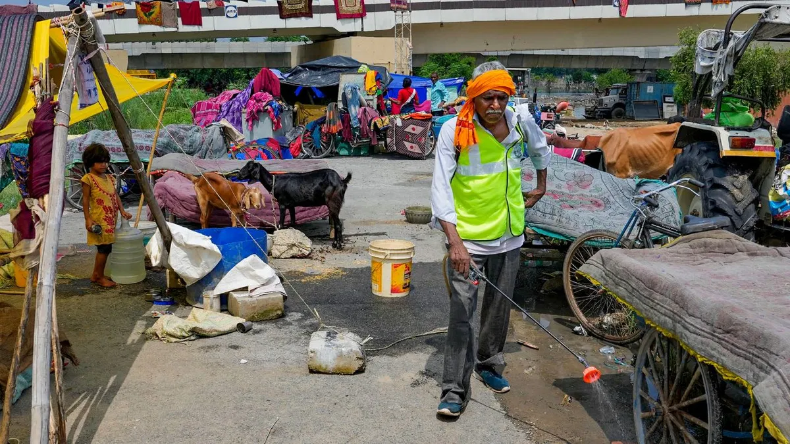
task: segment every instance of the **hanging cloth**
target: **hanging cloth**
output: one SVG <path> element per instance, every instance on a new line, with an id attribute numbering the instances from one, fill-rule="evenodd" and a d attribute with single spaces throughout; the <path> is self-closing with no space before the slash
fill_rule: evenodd
<path id="1" fill-rule="evenodd" d="M 162 26 L 163 22 L 161 4 L 158 0 L 151 2 L 136 2 L 136 13 L 139 25 L 149 25 Z"/>
<path id="2" fill-rule="evenodd" d="M 185 26 L 202 26 L 202 18 L 200 4 L 198 1 L 190 2 L 179 1 L 178 3 L 182 24 Z"/>

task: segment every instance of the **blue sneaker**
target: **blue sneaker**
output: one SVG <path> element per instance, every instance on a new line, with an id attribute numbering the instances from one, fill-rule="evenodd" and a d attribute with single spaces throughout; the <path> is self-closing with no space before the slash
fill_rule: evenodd
<path id="1" fill-rule="evenodd" d="M 503 376 L 492 370 L 484 370 L 480 372 L 474 371 L 474 376 L 495 393 L 505 393 L 510 391 L 510 386 L 507 380 Z"/>
<path id="2" fill-rule="evenodd" d="M 458 417 L 462 412 L 463 408 L 462 404 L 461 404 L 443 402 L 439 404 L 437 410 L 437 414 L 439 415 L 453 417 Z"/>

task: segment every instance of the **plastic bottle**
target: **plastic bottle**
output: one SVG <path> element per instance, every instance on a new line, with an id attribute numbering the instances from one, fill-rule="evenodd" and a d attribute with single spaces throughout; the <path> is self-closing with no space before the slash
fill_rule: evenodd
<path id="1" fill-rule="evenodd" d="M 110 268 L 110 276 L 112 280 L 120 284 L 131 284 L 140 282 L 145 279 L 146 275 L 145 264 L 145 251 L 143 243 L 143 233 L 139 230 L 130 226 L 127 220 L 122 219 L 119 227 L 116 232 L 115 241 L 112 252 L 108 260 Z"/>

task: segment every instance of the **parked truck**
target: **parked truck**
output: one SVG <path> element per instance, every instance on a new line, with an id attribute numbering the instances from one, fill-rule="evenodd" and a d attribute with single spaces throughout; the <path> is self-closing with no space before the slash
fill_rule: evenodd
<path id="1" fill-rule="evenodd" d="M 676 114 L 673 98 L 674 83 L 652 82 L 632 82 L 625 84 L 615 84 L 606 90 L 604 96 L 598 98 L 594 106 L 585 108 L 585 117 L 589 119 L 603 119 L 610 118 L 618 120 L 627 118 L 638 120 L 666 119 Z"/>

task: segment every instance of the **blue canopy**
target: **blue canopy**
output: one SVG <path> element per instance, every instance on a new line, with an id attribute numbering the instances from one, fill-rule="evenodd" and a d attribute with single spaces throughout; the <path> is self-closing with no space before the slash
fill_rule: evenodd
<path id="1" fill-rule="evenodd" d="M 410 77 L 412 81 L 412 86 L 417 92 L 420 103 L 430 98 L 429 95 L 433 85 L 431 80 L 427 78 L 415 76 L 409 76 L 394 74 L 390 74 L 392 81 L 388 88 L 387 98 L 397 98 L 398 93 L 403 87 L 403 81 L 406 77 Z M 452 101 L 459 95 L 465 81 L 463 77 L 442 79 L 438 81 L 446 86 L 449 94 L 448 100 Z"/>

